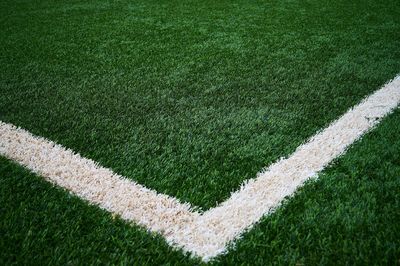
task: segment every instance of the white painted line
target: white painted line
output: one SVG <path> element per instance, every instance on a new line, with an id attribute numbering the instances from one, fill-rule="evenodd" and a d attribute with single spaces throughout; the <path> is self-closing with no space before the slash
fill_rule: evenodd
<path id="1" fill-rule="evenodd" d="M 177 199 L 155 192 L 112 172 L 96 163 L 46 139 L 35 136 L 24 130 L 0 121 L 0 154 L 22 165 L 53 183 L 68 190 L 91 203 L 118 215 L 128 221 L 132 221 L 164 236 L 170 244 L 191 252 L 206 261 L 226 251 L 227 244 L 232 241 L 279 205 L 283 198 L 290 195 L 310 177 L 314 177 L 334 159 L 345 152 L 347 147 L 376 125 L 386 115 L 400 104 L 400 76 L 399 76 L 374 93 L 297 149 L 289 158 L 280 160 L 272 165 L 265 171 L 259 174 L 257 178 L 244 183 L 239 191 L 232 194 L 230 198 L 218 206 L 201 214 L 193 211 L 189 204 L 180 203 Z"/>
<path id="2" fill-rule="evenodd" d="M 70 150 L 43 138 L 34 136 L 25 130 L 16 128 L 12 125 L 0 122 L 0 154 L 19 163 L 34 172 L 42 176 L 49 181 L 72 192 L 80 197 L 109 211 L 119 215 L 124 219 L 133 221 L 152 230 L 166 234 L 176 231 L 179 224 L 191 221 L 199 215 L 191 211 L 189 204 L 181 204 L 176 199 L 163 194 L 159 194 L 112 172 L 111 170 L 102 167 L 93 161 L 82 157 Z"/>

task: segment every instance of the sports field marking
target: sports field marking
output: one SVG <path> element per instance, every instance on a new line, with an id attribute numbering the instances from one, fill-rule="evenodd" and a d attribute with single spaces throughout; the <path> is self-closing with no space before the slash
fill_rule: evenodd
<path id="1" fill-rule="evenodd" d="M 275 209 L 285 197 L 290 195 L 309 178 L 314 177 L 334 159 L 345 152 L 347 147 L 380 122 L 381 119 L 400 104 L 400 75 L 393 80 L 355 106 L 328 127 L 314 136 L 303 145 L 299 146 L 293 154 L 286 159 L 281 159 L 259 174 L 257 178 L 245 182 L 239 190 L 231 195 L 229 199 L 218 206 L 203 213 L 195 212 L 189 204 L 180 203 L 177 199 L 163 194 L 159 194 L 119 175 L 89 159 L 84 158 L 70 150 L 43 138 L 35 136 L 24 130 L 0 121 L 0 155 L 15 161 L 43 177 L 47 180 L 112 213 L 120 215 L 124 219 L 146 227 L 150 231 L 157 232 L 164 236 L 170 244 L 190 252 L 206 261 L 226 251 L 226 246 L 266 215 Z"/>

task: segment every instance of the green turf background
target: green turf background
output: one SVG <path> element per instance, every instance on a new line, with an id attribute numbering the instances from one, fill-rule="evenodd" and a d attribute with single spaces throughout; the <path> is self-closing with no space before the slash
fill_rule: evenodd
<path id="1" fill-rule="evenodd" d="M 321 175 L 318 181 L 309 182 L 297 192 L 295 196 L 276 212 L 270 216 L 265 218 L 239 241 L 236 248 L 214 261 L 214 265 L 328 265 L 398 265 L 400 256 L 400 155 L 400 110 L 381 123 L 377 129 L 367 135 L 361 142 L 353 146 L 347 154 L 339 159 Z M 173 251 L 161 238 L 118 220 L 114 220 L 111 215 L 92 206 L 62 190 L 54 187 L 40 178 L 4 159 L 0 159 L 0 264 L 53 265 L 198 265 L 201 261 L 184 256 L 178 251 Z"/>
<path id="2" fill-rule="evenodd" d="M 317 0 L 257 1 L 196 1 L 22 0 L 2 0 L 0 4 L 0 120 L 15 124 L 62 144 L 144 185 L 206 209 L 227 198 L 245 179 L 252 178 L 261 168 L 290 153 L 301 143 L 400 72 L 400 6 L 397 0 L 374 1 L 370 0 L 338 1 Z M 322 174 L 317 182 L 310 182 L 271 216 L 265 218 L 239 241 L 236 248 L 226 255 L 218 258 L 215 264 L 244 265 L 348 264 L 352 265 L 399 264 L 400 254 L 400 112 L 396 111 Z M 148 265 L 196 265 L 200 262 L 170 248 L 162 238 L 125 223 L 46 182 L 4 158 L 0 158 L 0 265 L 20 264 L 83 265 L 93 264 Z"/>
<path id="3" fill-rule="evenodd" d="M 64 145 L 144 185 L 206 209 L 225 199 L 246 179 L 255 177 L 256 173 L 282 156 L 289 155 L 297 146 L 398 73 L 400 69 L 400 9 L 397 1 L 228 1 L 182 1 L 36 0 L 5 0 L 0 2 L 0 120 L 13 123 Z"/>

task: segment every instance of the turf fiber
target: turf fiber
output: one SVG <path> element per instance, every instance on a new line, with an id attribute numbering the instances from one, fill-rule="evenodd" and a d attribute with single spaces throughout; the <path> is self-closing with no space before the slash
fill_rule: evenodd
<path id="1" fill-rule="evenodd" d="M 191 203 L 205 210 L 226 199 L 245 180 L 253 177 L 264 167 L 294 151 L 297 146 L 400 72 L 400 6 L 396 0 L 316 1 L 157 1 L 57 0 L 15 1 L 5 0 L 0 2 L 0 120 L 12 123 L 64 145 L 141 184 Z M 400 257 L 398 216 L 400 184 L 399 159 L 400 142 L 395 138 L 399 132 L 400 117 L 397 111 L 321 176 L 319 181 L 310 183 L 273 215 L 266 218 L 240 241 L 237 248 L 217 261 L 222 264 L 309 263 L 395 263 Z M 200 263 L 168 247 L 161 238 L 126 224 L 50 185 L 7 160 L 1 159 L 0 262 L 64 264 L 108 263 L 189 264 Z"/>
<path id="2" fill-rule="evenodd" d="M 361 142 L 353 146 L 347 154 L 339 159 L 321 175 L 318 181 L 310 181 L 272 215 L 262 219 L 260 223 L 243 237 L 227 255 L 218 258 L 211 264 L 220 265 L 264 265 L 268 264 L 299 265 L 327 264 L 378 265 L 398 264 L 400 255 L 400 210 L 400 138 L 400 110 L 383 122 L 376 130 L 366 136 Z M 130 226 L 96 207 L 90 206 L 81 200 L 58 188 L 53 187 L 42 179 L 6 160 L 1 158 L 0 163 L 0 233 L 0 263 L 4 265 L 15 264 L 34 264 L 38 263 L 56 265 L 104 264 L 185 265 L 200 265 L 200 261 L 173 250 L 158 236 L 150 234 L 133 225 Z"/>

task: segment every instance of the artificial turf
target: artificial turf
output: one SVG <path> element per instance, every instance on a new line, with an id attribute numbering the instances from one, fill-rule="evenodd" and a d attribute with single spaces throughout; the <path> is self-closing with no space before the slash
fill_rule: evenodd
<path id="1" fill-rule="evenodd" d="M 279 1 L 186 1 L 28 0 L 2 0 L 0 7 L 0 120 L 12 123 L 68 147 L 141 184 L 206 209 L 227 198 L 244 180 L 255 177 L 256 173 L 282 156 L 289 155 L 297 146 L 400 72 L 400 7 L 397 0 Z M 398 111 L 320 177 L 320 181 L 310 183 L 273 215 L 266 218 L 245 236 L 236 249 L 218 259 L 221 264 L 308 263 L 393 263 L 400 258 L 399 213 L 400 172 L 399 149 L 400 116 Z M 182 264 L 198 264 L 199 260 L 192 260 L 167 246 L 161 238 L 130 226 L 50 185 L 7 160 L 0 159 L 0 263 L 89 264 L 93 263 Z"/>
<path id="2" fill-rule="evenodd" d="M 400 253 L 400 155 L 400 109 L 381 123 L 377 129 L 367 135 L 361 142 L 354 145 L 347 154 L 335 161 L 333 165 L 321 174 L 318 181 L 310 181 L 273 214 L 265 218 L 244 236 L 228 254 L 217 258 L 210 264 L 221 265 L 328 265 L 395 265 L 399 263 Z M 65 265 L 99 265 L 103 264 L 138 265 L 200 265 L 200 261 L 175 251 L 164 242 L 162 238 L 114 218 L 109 214 L 50 184 L 13 163 L 0 158 L 0 265 L 20 264 Z"/>
<path id="3" fill-rule="evenodd" d="M 282 156 L 290 154 L 298 145 L 397 74 L 400 68 L 400 8 L 396 1 L 230 1 L 168 1 L 46 0 L 5 0 L 0 3 L 1 24 L 0 33 L 0 120 L 10 122 L 64 145 L 144 185 L 206 209 L 227 198 L 244 180 L 255 177 L 257 172 Z"/>

